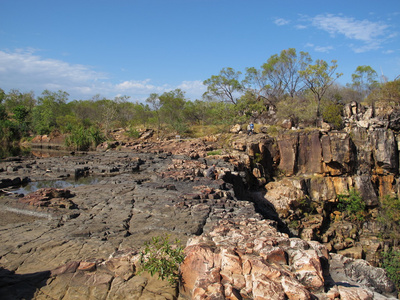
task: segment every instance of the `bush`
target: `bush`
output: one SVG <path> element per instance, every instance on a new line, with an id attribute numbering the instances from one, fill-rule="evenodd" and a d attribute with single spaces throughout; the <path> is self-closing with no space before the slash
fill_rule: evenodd
<path id="1" fill-rule="evenodd" d="M 137 130 L 133 128 L 130 128 L 130 129 L 126 131 L 126 134 L 128 137 L 138 139 L 140 136 L 140 132 Z"/>
<path id="2" fill-rule="evenodd" d="M 360 221 L 360 222 L 364 221 L 366 213 L 366 206 L 360 194 L 357 190 L 353 189 L 349 189 L 348 194 L 338 194 L 338 206 L 337 206 L 340 211 L 346 211 L 349 215 L 350 218 L 354 221 Z"/>
<path id="3" fill-rule="evenodd" d="M 207 156 L 220 155 L 222 155 L 222 150 L 214 150 L 207 152 Z"/>
<path id="4" fill-rule="evenodd" d="M 388 277 L 391 279 L 398 289 L 400 288 L 400 252 L 399 250 L 395 251 L 391 250 L 390 251 L 382 253 L 382 262 L 381 267 L 385 269 L 388 273 Z"/>
<path id="5" fill-rule="evenodd" d="M 400 235 L 400 201 L 399 197 L 388 195 L 382 198 L 381 198 L 379 214 L 377 220 L 384 225 L 387 229 L 381 232 L 381 238 L 389 238 L 398 239 Z"/>
<path id="6" fill-rule="evenodd" d="M 84 151 L 90 149 L 90 147 L 95 147 L 105 140 L 105 138 L 101 132 L 100 129 L 92 127 L 87 129 L 82 126 L 78 127 L 74 128 L 71 132 L 69 136 L 67 136 L 65 142 L 67 147 L 74 147 L 75 149 Z"/>
<path id="7" fill-rule="evenodd" d="M 183 248 L 180 244 L 179 240 L 175 241 L 174 245 L 169 244 L 169 235 L 165 235 L 163 236 L 159 236 L 153 237 L 151 242 L 146 242 L 144 250 L 141 252 L 140 259 L 141 266 L 139 272 L 148 271 L 153 277 L 157 272 L 159 279 L 167 279 L 172 286 L 177 283 L 180 277 L 179 268 L 184 259 Z"/>
<path id="8" fill-rule="evenodd" d="M 331 103 L 323 107 L 322 112 L 322 116 L 324 121 L 332 125 L 335 129 L 339 130 L 343 128 L 343 123 L 342 116 L 341 116 L 343 109 L 343 105 Z"/>

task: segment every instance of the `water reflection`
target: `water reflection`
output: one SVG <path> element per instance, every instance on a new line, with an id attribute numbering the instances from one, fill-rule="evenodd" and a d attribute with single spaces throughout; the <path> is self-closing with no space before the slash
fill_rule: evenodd
<path id="1" fill-rule="evenodd" d="M 82 177 L 76 180 L 72 179 L 60 180 L 47 180 L 41 181 L 31 182 L 18 188 L 12 190 L 13 193 L 24 194 L 32 193 L 39 189 L 44 188 L 56 188 L 60 189 L 78 187 L 78 186 L 95 184 L 99 182 L 99 178 L 93 177 Z"/>
<path id="2" fill-rule="evenodd" d="M 1 144 L 0 147 L 0 159 L 4 159 L 8 157 L 19 156 L 26 156 L 30 155 L 31 152 L 29 148 L 25 148 L 13 145 Z"/>

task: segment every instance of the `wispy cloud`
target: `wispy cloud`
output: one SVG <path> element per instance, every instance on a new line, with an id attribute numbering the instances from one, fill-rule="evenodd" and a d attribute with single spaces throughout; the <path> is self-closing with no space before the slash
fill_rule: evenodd
<path id="1" fill-rule="evenodd" d="M 313 49 L 317 52 L 329 53 L 332 49 L 333 51 L 333 47 L 331 46 L 317 46 Z"/>
<path id="2" fill-rule="evenodd" d="M 362 52 L 379 49 L 383 41 L 389 38 L 392 33 L 388 33 L 389 25 L 379 22 L 374 22 L 367 20 L 359 20 L 349 17 L 339 16 L 331 14 L 327 14 L 323 15 L 318 15 L 312 18 L 311 19 L 311 24 L 317 28 L 328 32 L 332 37 L 336 37 L 338 35 L 342 35 L 351 40 L 362 42 L 363 46 L 359 46 L 352 44 L 352 47 L 355 52 Z"/>
<path id="3" fill-rule="evenodd" d="M 315 50 L 313 51 L 319 52 L 328 53 L 335 48 L 332 46 L 318 46 L 311 43 L 306 43 L 304 46 L 307 48 L 312 48 Z"/>
<path id="4" fill-rule="evenodd" d="M 70 99 L 87 99 L 97 94 L 107 97 L 113 97 L 119 95 L 128 95 L 133 100 L 143 101 L 152 93 L 161 93 L 179 88 L 183 90 L 190 99 L 200 99 L 206 88 L 201 81 L 186 81 L 174 86 L 167 83 L 160 85 L 152 84 L 151 79 L 135 80 L 128 80 L 117 83 L 113 83 L 110 78 L 110 74 L 102 72 L 95 71 L 93 67 L 85 65 L 73 64 L 60 60 L 44 58 L 35 54 L 39 50 L 31 49 L 19 49 L 12 51 L 0 51 L 0 87 L 6 91 L 12 89 L 18 89 L 22 92 L 33 91 L 38 94 L 47 89 L 54 91 L 61 90 L 68 92 L 71 96 Z"/>
<path id="5" fill-rule="evenodd" d="M 274 23 L 279 26 L 281 26 L 286 25 L 290 23 L 290 21 L 282 18 L 278 18 L 274 20 Z"/>

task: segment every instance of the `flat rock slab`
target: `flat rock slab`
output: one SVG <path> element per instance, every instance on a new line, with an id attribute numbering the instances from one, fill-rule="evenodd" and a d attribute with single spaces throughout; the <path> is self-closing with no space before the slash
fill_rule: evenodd
<path id="1" fill-rule="evenodd" d="M 220 219 L 242 216 L 260 218 L 251 202 L 236 200 L 232 187 L 219 180 L 213 180 L 203 177 L 201 172 L 207 165 L 206 159 L 198 164 L 186 157 L 175 158 L 171 155 L 137 154 L 132 153 L 104 152 L 77 157 L 40 158 L 2 162 L 0 168 L 9 171 L 0 172 L 0 178 L 27 177 L 34 180 L 69 178 L 74 176 L 76 170 L 83 170 L 88 175 L 99 176 L 95 183 L 70 188 L 72 206 L 36 206 L 22 201 L 19 195 L 4 194 L 0 201 L 3 215 L 8 216 L 0 221 L 0 266 L 3 276 L 0 282 L 0 295 L 10 295 L 8 299 L 28 298 L 35 299 L 173 299 L 177 296 L 175 288 L 148 276 L 133 274 L 124 278 L 102 265 L 115 253 L 130 251 L 138 252 L 151 237 L 166 234 L 181 240 L 183 245 L 192 235 L 199 235 L 210 228 Z M 86 267 L 76 268 L 72 273 L 71 262 L 86 262 Z M 69 266 L 65 272 L 53 273 L 61 266 Z"/>

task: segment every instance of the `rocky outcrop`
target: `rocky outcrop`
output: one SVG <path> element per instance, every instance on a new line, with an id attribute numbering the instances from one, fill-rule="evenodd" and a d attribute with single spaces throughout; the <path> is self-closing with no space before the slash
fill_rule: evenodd
<path id="1" fill-rule="evenodd" d="M 244 163 L 248 175 L 247 182 L 249 187 L 259 187 L 262 191 L 252 198 L 258 208 L 264 210 L 265 216 L 272 217 L 271 209 L 289 226 L 292 233 L 305 239 L 314 239 L 325 242 L 329 250 L 342 252 L 350 257 L 367 257 L 371 263 L 377 263 L 376 257 L 383 248 L 383 242 L 370 244 L 368 240 L 377 238 L 385 228 L 369 224 L 375 224 L 382 197 L 389 195 L 399 195 L 399 135 L 395 130 L 398 111 L 393 109 L 388 112 L 362 106 L 354 102 L 344 106 L 344 122 L 346 126 L 343 131 L 316 130 L 291 130 L 281 131 L 273 137 L 261 132 L 249 137 L 243 134 L 233 136 L 231 144 L 237 158 Z M 339 213 L 337 207 L 338 195 L 347 194 L 350 189 L 356 189 L 361 195 L 366 206 L 365 221 L 354 225 L 357 235 L 352 242 L 343 243 L 347 236 L 341 233 L 339 222 L 348 217 Z M 395 241 L 385 241 L 390 244 L 395 244 Z M 346 250 L 355 246 L 355 251 Z"/>
<path id="2" fill-rule="evenodd" d="M 351 259 L 338 255 L 331 256 L 325 247 L 316 242 L 308 242 L 295 238 L 290 238 L 286 235 L 277 231 L 272 221 L 247 219 L 222 220 L 209 233 L 190 239 L 185 250 L 186 256 L 181 268 L 182 274 L 181 296 L 187 299 L 301 299 L 374 299 L 374 293 L 377 299 L 395 299 L 396 289 L 383 270 L 374 268 L 364 261 Z"/>

